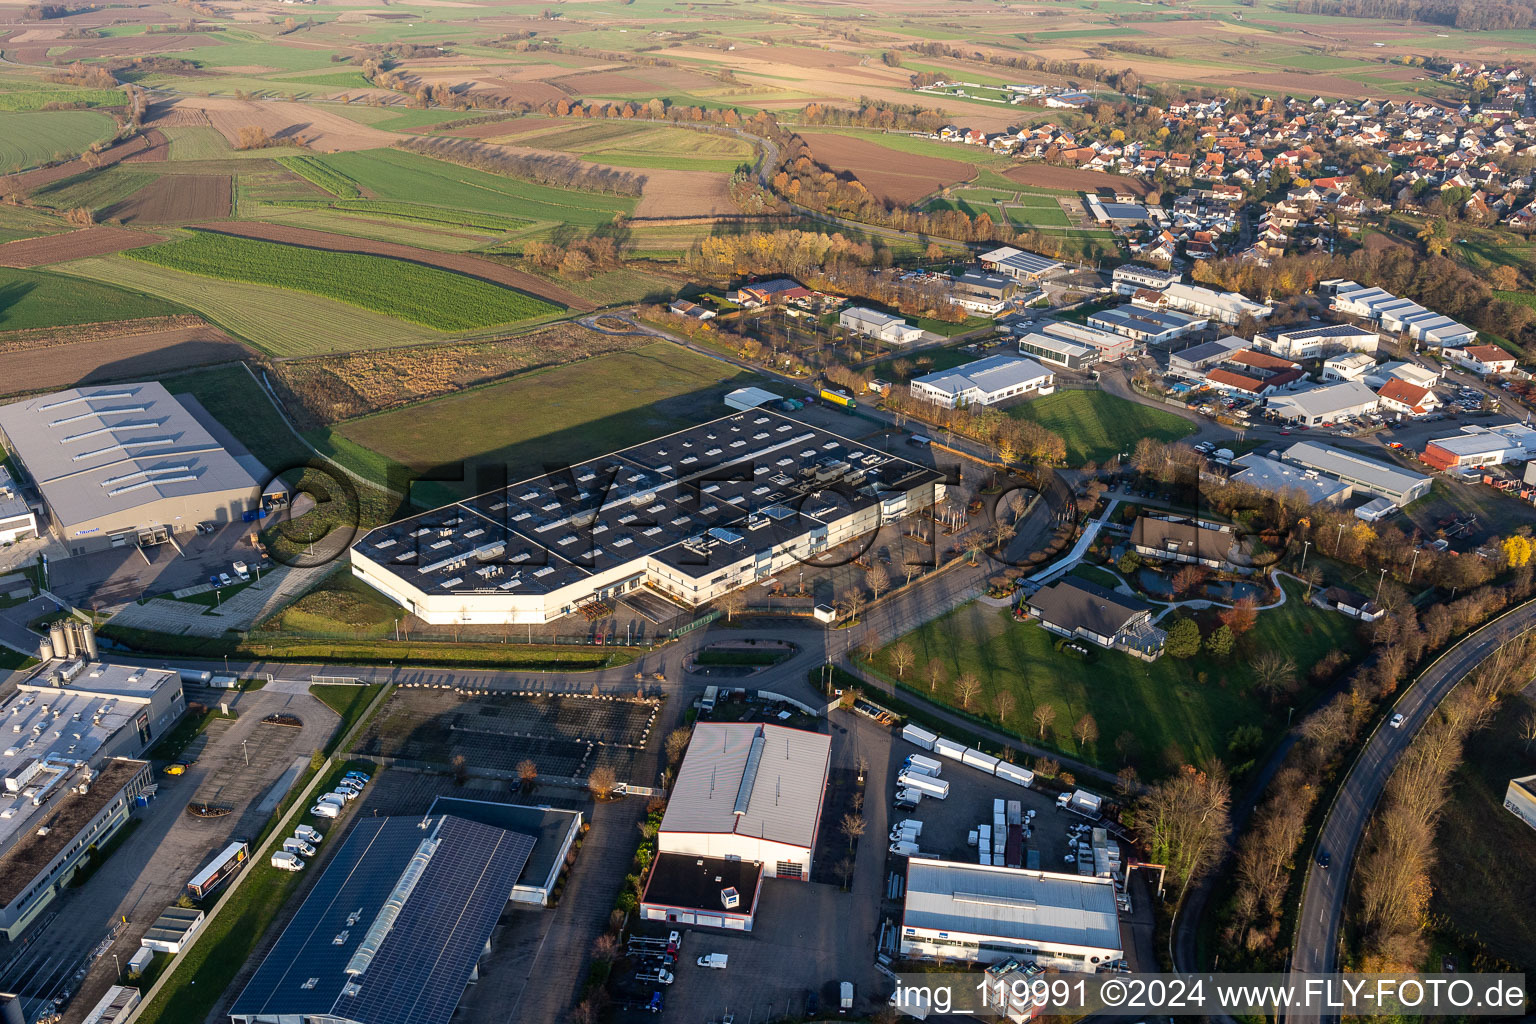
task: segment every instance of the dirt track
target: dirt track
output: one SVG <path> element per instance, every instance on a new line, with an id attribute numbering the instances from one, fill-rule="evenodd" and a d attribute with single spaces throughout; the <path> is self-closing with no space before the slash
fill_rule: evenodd
<path id="1" fill-rule="evenodd" d="M 464 254 L 440 252 L 389 242 L 344 235 L 318 230 L 255 222 L 224 222 L 198 225 L 211 231 L 332 251 L 355 252 L 400 259 L 471 276 L 533 295 L 578 311 L 589 311 L 595 308 L 594 304 L 567 290 L 542 278 L 505 265 Z"/>
<path id="2" fill-rule="evenodd" d="M 0 245 L 0 266 L 25 268 L 109 254 L 162 241 L 161 236 L 109 226 L 96 226 L 67 233 L 20 240 Z"/>

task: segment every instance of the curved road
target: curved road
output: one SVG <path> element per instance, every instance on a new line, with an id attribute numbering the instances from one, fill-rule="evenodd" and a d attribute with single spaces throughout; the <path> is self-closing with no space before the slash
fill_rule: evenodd
<path id="1" fill-rule="evenodd" d="M 1301 975 L 1337 971 L 1337 937 L 1341 927 L 1352 866 L 1369 817 L 1400 756 L 1445 697 L 1474 668 L 1503 643 L 1536 626 L 1536 601 L 1531 601 L 1499 617 L 1456 645 L 1429 667 L 1402 695 L 1391 710 L 1405 717 L 1401 728 L 1378 725 L 1348 772 L 1327 815 L 1318 842 L 1318 849 L 1330 853 L 1334 866 L 1332 870 L 1316 869 L 1309 864 L 1294 944 L 1291 969 L 1294 981 L 1299 984 Z M 1288 1015 L 1289 1021 L 1326 1023 L 1337 1018 L 1310 1014 Z"/>

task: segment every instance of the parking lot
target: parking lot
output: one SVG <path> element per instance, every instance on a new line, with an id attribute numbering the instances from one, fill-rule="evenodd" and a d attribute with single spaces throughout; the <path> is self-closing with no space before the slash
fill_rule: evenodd
<path id="1" fill-rule="evenodd" d="M 50 562 L 49 590 L 78 607 L 108 609 L 151 595 L 160 595 L 207 582 L 210 575 L 232 572 L 231 563 L 238 559 L 254 564 L 256 559 L 250 538 L 254 530 L 253 524 L 236 522 L 219 525 L 210 535 L 191 530 L 175 534 L 175 544 L 167 543 L 145 548 L 131 547 L 117 548 Z"/>
<path id="2" fill-rule="evenodd" d="M 81 887 L 65 889 L 20 941 L 0 947 L 0 990 L 21 993 L 31 1020 L 46 1000 L 72 993 L 64 1021 L 79 1022 L 117 977 L 117 963 L 125 965 L 154 919 L 181 894 L 187 881 L 232 839 L 252 837 L 268 816 L 275 783 L 297 762 L 307 762 L 311 750 L 323 746 L 337 724 L 336 714 L 310 695 L 260 691 L 235 695 L 231 703 L 239 718 L 211 722 L 196 764 L 184 775 L 175 778 L 157 770 L 158 793 L 147 807 L 136 809 L 132 832 Z M 186 814 L 187 804 L 204 801 L 231 807 L 231 813 L 210 819 Z M 262 719 L 274 713 L 294 714 L 304 724 L 297 728 L 264 724 Z M 128 919 L 112 943 L 101 946 L 115 920 Z"/>

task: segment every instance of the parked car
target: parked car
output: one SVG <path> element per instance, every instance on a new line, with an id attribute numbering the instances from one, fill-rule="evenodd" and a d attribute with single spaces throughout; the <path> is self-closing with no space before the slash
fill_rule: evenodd
<path id="1" fill-rule="evenodd" d="M 347 779 L 354 779 L 365 785 L 370 781 L 370 776 L 360 771 L 353 770 L 347 772 L 343 777 Z"/>
<path id="2" fill-rule="evenodd" d="M 359 792 L 344 786 L 338 786 L 331 794 L 340 797 L 345 801 L 349 802 L 356 799 L 360 795 Z"/>
<path id="3" fill-rule="evenodd" d="M 1319 867 L 1325 870 L 1328 869 L 1331 863 L 1331 855 L 1329 851 L 1325 850 L 1321 850 L 1318 854 L 1316 860 Z"/>
<path id="4" fill-rule="evenodd" d="M 218 576 L 219 585 L 223 587 L 228 587 L 233 585 L 233 581 L 229 575 L 225 573 L 219 573 Z"/>

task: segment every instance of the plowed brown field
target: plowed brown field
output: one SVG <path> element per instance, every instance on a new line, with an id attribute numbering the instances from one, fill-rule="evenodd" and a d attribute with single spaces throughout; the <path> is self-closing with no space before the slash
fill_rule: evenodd
<path id="1" fill-rule="evenodd" d="M 111 254 L 128 249 L 151 244 L 163 240 L 162 236 L 110 226 L 96 226 L 62 234 L 20 240 L 0 245 L 0 266 L 23 268 Z"/>
<path id="2" fill-rule="evenodd" d="M 0 335 L 0 394 L 49 390 L 130 377 L 153 377 L 165 371 L 247 358 L 252 353 L 222 332 L 192 317 L 177 317 L 112 325 L 99 331 L 72 329 L 67 335 L 40 331 Z"/>
<path id="3" fill-rule="evenodd" d="M 125 223 L 166 224 L 185 223 L 229 216 L 231 209 L 231 177 L 227 175 L 209 175 L 198 174 L 160 177 L 125 200 L 114 205 L 104 212 L 104 216 L 118 219 Z"/>
<path id="4" fill-rule="evenodd" d="M 198 225 L 212 231 L 323 250 L 362 253 L 399 259 L 460 273 L 524 292 L 573 309 L 586 311 L 596 308 L 593 304 L 569 291 L 544 279 L 509 266 L 465 254 L 440 252 L 384 241 L 348 236 L 319 230 L 254 222 L 233 222 Z"/>
<path id="5" fill-rule="evenodd" d="M 851 172 L 874 195 L 892 203 L 907 205 L 950 184 L 971 179 L 976 173 L 974 166 L 960 161 L 897 152 L 872 142 L 846 136 L 818 133 L 805 137 L 817 161 L 834 171 L 845 170 Z"/>

